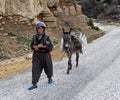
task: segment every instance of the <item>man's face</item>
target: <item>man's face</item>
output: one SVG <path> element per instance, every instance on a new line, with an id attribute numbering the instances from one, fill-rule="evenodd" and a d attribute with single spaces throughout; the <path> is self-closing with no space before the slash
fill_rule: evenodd
<path id="1" fill-rule="evenodd" d="M 44 28 L 43 27 L 39 27 L 38 29 L 38 33 L 41 34 L 44 32 Z"/>

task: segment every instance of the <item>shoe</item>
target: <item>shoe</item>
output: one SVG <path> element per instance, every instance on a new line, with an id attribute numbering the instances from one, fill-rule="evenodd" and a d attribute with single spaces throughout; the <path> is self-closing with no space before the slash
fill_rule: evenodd
<path id="1" fill-rule="evenodd" d="M 32 90 L 38 87 L 36 86 L 38 85 L 32 85 L 32 86 L 28 88 L 28 90 Z"/>
<path id="2" fill-rule="evenodd" d="M 51 84 L 53 81 L 50 77 L 48 80 L 48 84 Z"/>

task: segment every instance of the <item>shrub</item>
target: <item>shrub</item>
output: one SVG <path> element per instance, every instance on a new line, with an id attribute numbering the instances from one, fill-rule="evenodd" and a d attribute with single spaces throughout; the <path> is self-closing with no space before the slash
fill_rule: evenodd
<path id="1" fill-rule="evenodd" d="M 94 26 L 93 20 L 91 19 L 89 19 L 88 24 L 91 28 L 96 30 L 99 31 L 99 27 Z"/>
<path id="2" fill-rule="evenodd" d="M 17 41 L 29 47 L 30 46 L 31 40 L 25 37 L 17 37 Z"/>
<path id="3" fill-rule="evenodd" d="M 53 45 L 57 45 L 58 44 L 58 40 L 53 40 Z"/>

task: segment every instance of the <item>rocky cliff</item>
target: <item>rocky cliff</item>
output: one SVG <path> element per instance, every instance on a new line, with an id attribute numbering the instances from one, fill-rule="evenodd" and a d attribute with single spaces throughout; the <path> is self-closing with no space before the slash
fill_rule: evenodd
<path id="1" fill-rule="evenodd" d="M 56 44 L 59 42 L 62 31 L 60 30 L 64 27 L 68 27 L 65 29 L 72 27 L 76 28 L 80 30 L 88 36 L 88 37 L 96 33 L 96 31 L 91 30 L 91 29 L 87 24 L 87 17 L 83 15 L 81 10 L 81 6 L 76 4 L 75 0 L 0 0 L 0 58 L 4 58 L 7 57 L 9 58 L 18 56 L 23 55 L 26 53 L 30 52 L 30 50 L 29 45 L 33 34 L 35 34 L 35 24 L 39 21 L 43 21 L 46 23 L 47 27 L 47 32 L 51 37 L 54 44 Z"/>

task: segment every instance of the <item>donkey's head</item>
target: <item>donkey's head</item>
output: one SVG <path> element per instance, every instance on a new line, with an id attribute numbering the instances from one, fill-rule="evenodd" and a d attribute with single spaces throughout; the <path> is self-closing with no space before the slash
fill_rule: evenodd
<path id="1" fill-rule="evenodd" d="M 71 38 L 71 34 L 70 34 L 72 30 L 72 28 L 70 28 L 69 32 L 66 32 L 63 28 L 63 46 L 65 51 L 69 50 L 71 46 L 71 41 L 72 43 Z"/>

